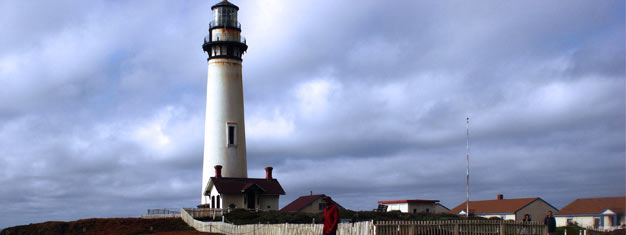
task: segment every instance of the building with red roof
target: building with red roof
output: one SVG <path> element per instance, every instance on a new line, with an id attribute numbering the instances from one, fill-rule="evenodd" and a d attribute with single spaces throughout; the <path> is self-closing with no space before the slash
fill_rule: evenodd
<path id="1" fill-rule="evenodd" d="M 323 199 L 327 195 L 321 194 L 314 195 L 313 194 L 306 196 L 302 196 L 293 201 L 279 211 L 284 212 L 297 212 L 314 213 L 318 213 L 323 212 L 325 205 Z M 335 201 L 331 199 L 340 209 L 344 208 Z"/>
<path id="2" fill-rule="evenodd" d="M 386 211 L 399 211 L 405 213 L 445 213 L 449 211 L 445 206 L 439 204 L 439 200 L 412 199 L 406 200 L 379 201 L 378 202 L 379 205 L 384 205 L 385 207 L 378 207 L 381 208 L 387 208 Z"/>
<path id="3" fill-rule="evenodd" d="M 543 221 L 549 211 L 555 212 L 559 210 L 540 198 L 527 198 L 505 199 L 502 194 L 498 194 L 497 200 L 469 201 L 469 211 L 470 215 L 481 216 L 481 217 L 490 218 L 496 217 L 506 220 L 522 221 L 526 214 L 530 215 L 532 221 Z M 451 214 L 466 215 L 466 203 L 464 201 L 450 211 Z"/>
<path id="4" fill-rule="evenodd" d="M 215 176 L 210 178 L 203 195 L 211 199 L 205 204 L 200 207 L 217 208 L 242 208 L 254 210 L 278 210 L 279 206 L 279 195 L 286 195 L 278 180 L 272 177 L 272 167 L 266 167 L 266 178 L 260 178 L 221 177 L 221 166 L 219 165 L 215 166 L 216 171 Z"/>
<path id="5" fill-rule="evenodd" d="M 577 199 L 567 205 L 558 212 L 555 215 L 557 226 L 565 226 L 569 223 L 572 224 L 577 224 L 583 227 L 606 228 L 611 228 L 623 226 L 626 224 L 626 209 L 626 197 L 606 197 L 602 198 L 591 198 Z"/>

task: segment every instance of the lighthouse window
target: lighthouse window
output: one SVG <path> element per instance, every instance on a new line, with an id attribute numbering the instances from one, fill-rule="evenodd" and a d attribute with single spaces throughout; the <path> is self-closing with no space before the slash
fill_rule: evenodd
<path id="1" fill-rule="evenodd" d="M 228 124 L 227 133 L 227 142 L 228 146 L 233 146 L 237 144 L 236 131 L 236 127 L 238 126 L 234 123 L 230 123 Z"/>

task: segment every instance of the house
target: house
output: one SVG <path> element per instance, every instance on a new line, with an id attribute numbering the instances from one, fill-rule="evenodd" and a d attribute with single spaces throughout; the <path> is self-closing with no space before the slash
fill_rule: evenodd
<path id="1" fill-rule="evenodd" d="M 440 200 L 409 199 L 411 200 L 405 200 L 383 201 L 378 201 L 378 203 L 387 206 L 387 211 L 399 211 L 405 213 L 436 213 L 438 208 L 437 205 Z M 443 210 L 440 206 L 438 210 Z"/>
<path id="2" fill-rule="evenodd" d="M 207 185 L 204 193 L 210 200 L 204 207 L 225 209 L 223 208 L 242 208 L 254 210 L 278 210 L 279 206 L 279 196 L 286 194 L 278 181 L 272 177 L 272 167 L 266 167 L 266 178 L 250 178 L 228 177 L 221 177 L 221 165 L 215 165 L 215 177 L 211 177 Z"/>
<path id="3" fill-rule="evenodd" d="M 626 201 L 626 197 L 607 197 L 603 198 L 593 198 L 577 199 L 567 205 L 554 215 L 558 226 L 565 226 L 570 223 L 575 223 L 583 227 L 606 228 L 620 227 L 625 225 L 626 212 L 625 207 Z"/>
<path id="4" fill-rule="evenodd" d="M 542 221 L 550 211 L 555 212 L 559 210 L 540 198 L 528 198 L 504 199 L 503 194 L 498 194 L 497 200 L 469 201 L 469 209 L 470 215 L 473 215 L 488 218 L 492 218 L 494 217 L 509 220 L 522 221 L 525 214 L 529 214 L 533 221 Z M 466 204 L 464 201 L 450 211 L 451 214 L 462 215 L 466 215 Z"/>
<path id="5" fill-rule="evenodd" d="M 439 203 L 435 203 L 435 206 L 434 213 L 449 213 L 450 209 Z"/>
<path id="6" fill-rule="evenodd" d="M 314 195 L 313 194 L 306 196 L 302 196 L 293 201 L 279 211 L 284 212 L 297 212 L 314 213 L 318 213 L 323 212 L 325 205 L 323 198 L 327 196 L 323 194 Z M 335 201 L 331 199 L 340 209 L 344 208 Z"/>

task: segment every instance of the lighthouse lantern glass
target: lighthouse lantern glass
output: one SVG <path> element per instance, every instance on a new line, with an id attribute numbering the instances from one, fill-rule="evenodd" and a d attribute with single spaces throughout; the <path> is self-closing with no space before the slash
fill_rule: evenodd
<path id="1" fill-rule="evenodd" d="M 214 9 L 214 21 L 216 25 L 216 26 L 235 27 L 237 26 L 237 11 L 235 8 L 227 7 L 218 7 Z"/>

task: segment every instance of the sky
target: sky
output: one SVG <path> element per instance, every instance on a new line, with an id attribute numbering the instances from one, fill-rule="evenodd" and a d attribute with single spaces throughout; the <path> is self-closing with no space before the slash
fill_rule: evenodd
<path id="1" fill-rule="evenodd" d="M 465 200 L 466 148 L 466 117 L 470 117 L 470 200 L 491 200 L 501 193 L 507 198 L 540 197 L 559 209 L 577 198 L 626 196 L 625 124 L 626 120 L 625 45 L 625 1 L 428 1 L 232 0 L 240 7 L 239 18 L 249 49 L 243 57 L 243 73 L 248 169 L 249 177 L 263 178 L 265 166 L 274 166 L 274 175 L 287 193 L 280 197 L 280 208 L 302 195 L 325 193 L 350 210 L 373 210 L 379 200 L 434 199 L 451 209 Z M 0 228 L 46 221 L 64 221 L 97 217 L 138 217 L 148 209 L 194 207 L 200 203 L 207 67 L 207 57 L 201 46 L 212 16 L 210 8 L 217 0 L 174 1 L 156 0 L 30 1 L 0 0 L 0 208 Z"/>

